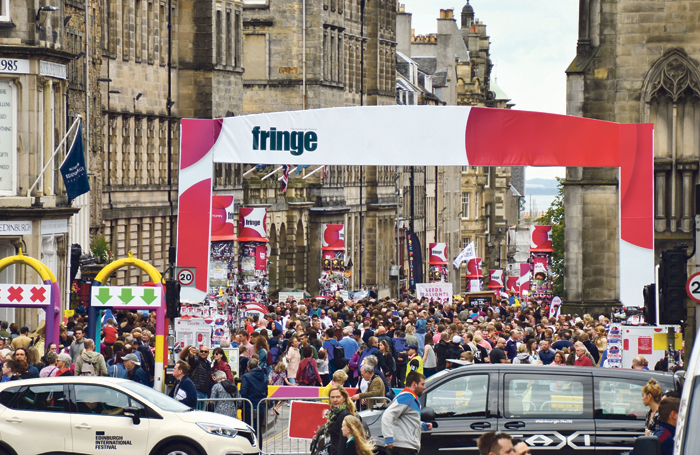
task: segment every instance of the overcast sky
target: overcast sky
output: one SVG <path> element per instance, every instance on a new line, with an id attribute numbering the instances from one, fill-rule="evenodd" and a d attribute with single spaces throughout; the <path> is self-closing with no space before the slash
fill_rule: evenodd
<path id="1" fill-rule="evenodd" d="M 498 86 L 516 103 L 513 109 L 565 114 L 566 92 L 565 70 L 574 58 L 576 49 L 578 13 L 578 0 L 470 0 L 476 18 L 485 23 L 491 44 L 491 59 L 495 66 L 492 76 L 497 76 Z M 461 25 L 461 11 L 467 0 L 400 0 L 406 7 L 406 12 L 412 13 L 412 26 L 418 34 L 436 33 L 440 9 L 454 8 L 458 26 Z M 531 168 L 527 168 L 527 178 L 564 176 L 564 168 Z"/>

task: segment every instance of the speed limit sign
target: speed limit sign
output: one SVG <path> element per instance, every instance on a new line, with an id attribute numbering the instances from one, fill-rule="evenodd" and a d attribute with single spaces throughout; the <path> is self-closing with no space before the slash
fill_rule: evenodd
<path id="1" fill-rule="evenodd" d="M 182 287 L 194 287 L 196 279 L 196 269 L 193 267 L 176 267 L 176 278 Z"/>
<path id="2" fill-rule="evenodd" d="M 700 303 L 700 271 L 690 276 L 687 282 L 686 287 L 687 294 L 691 299 L 697 303 Z"/>

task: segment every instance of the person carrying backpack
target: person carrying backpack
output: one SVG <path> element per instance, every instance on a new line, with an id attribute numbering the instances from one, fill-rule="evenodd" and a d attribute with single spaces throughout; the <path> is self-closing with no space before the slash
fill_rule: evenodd
<path id="1" fill-rule="evenodd" d="M 344 348 L 339 344 L 335 337 L 333 328 L 328 328 L 325 332 L 326 340 L 321 347 L 326 351 L 329 365 L 329 376 L 332 377 L 335 371 L 342 369 L 347 365 L 347 361 Z"/>
<path id="2" fill-rule="evenodd" d="M 84 342 L 85 350 L 81 353 L 76 361 L 75 372 L 75 376 L 108 376 L 108 370 L 104 358 L 100 353 L 94 352 L 95 344 L 93 340 L 89 339 L 85 339 Z"/>
<path id="3" fill-rule="evenodd" d="M 313 352 L 311 346 L 307 346 L 303 348 L 303 353 L 305 357 L 300 363 L 298 369 L 296 379 L 297 384 L 311 386 L 321 386 L 322 384 L 316 361 L 312 356 Z"/>

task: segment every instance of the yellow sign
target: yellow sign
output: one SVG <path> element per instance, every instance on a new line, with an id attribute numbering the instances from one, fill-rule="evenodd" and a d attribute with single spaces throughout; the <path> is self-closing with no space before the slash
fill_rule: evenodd
<path id="1" fill-rule="evenodd" d="M 669 345 L 668 338 L 668 333 L 653 333 L 653 349 L 656 351 L 662 351 L 667 350 Z M 678 332 L 675 332 L 675 344 L 674 349 L 679 350 L 682 348 L 682 334 Z"/>
<path id="2" fill-rule="evenodd" d="M 75 312 L 74 310 L 64 310 L 64 317 L 67 318 L 73 316 Z"/>
<path id="3" fill-rule="evenodd" d="M 348 270 L 347 269 L 344 273 L 344 275 L 346 278 L 350 278 L 352 275 L 352 271 Z"/>

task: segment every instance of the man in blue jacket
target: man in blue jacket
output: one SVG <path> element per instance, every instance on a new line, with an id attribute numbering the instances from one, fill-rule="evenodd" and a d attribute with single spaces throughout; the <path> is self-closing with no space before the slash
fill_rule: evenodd
<path id="1" fill-rule="evenodd" d="M 195 408 L 197 401 L 197 392 L 195 384 L 187 375 L 189 371 L 189 365 L 187 362 L 180 360 L 175 365 L 173 369 L 173 376 L 177 381 L 171 390 L 169 396 L 191 408 Z"/>
<path id="2" fill-rule="evenodd" d="M 242 398 L 247 398 L 251 402 L 253 409 L 245 402 L 244 409 L 245 414 L 244 419 L 251 424 L 257 433 L 259 443 L 258 447 L 262 448 L 263 440 L 263 434 L 265 430 L 266 420 L 267 406 L 258 406 L 261 400 L 267 398 L 268 392 L 268 388 L 265 373 L 259 366 L 258 359 L 253 358 L 248 363 L 248 372 L 242 376 L 240 393 Z"/>

